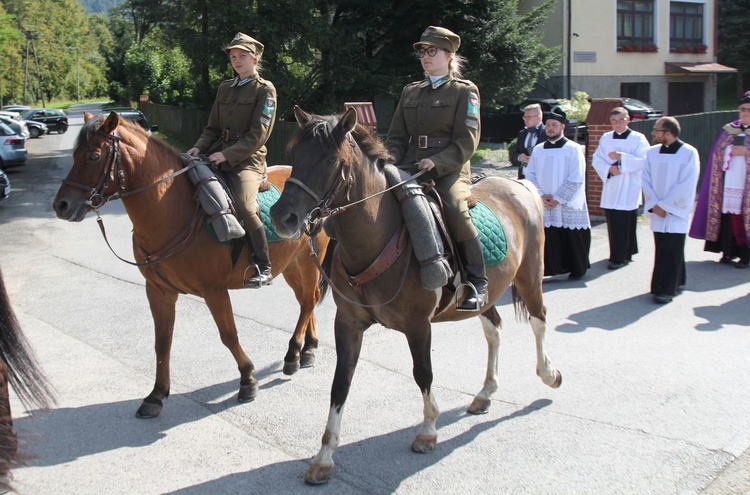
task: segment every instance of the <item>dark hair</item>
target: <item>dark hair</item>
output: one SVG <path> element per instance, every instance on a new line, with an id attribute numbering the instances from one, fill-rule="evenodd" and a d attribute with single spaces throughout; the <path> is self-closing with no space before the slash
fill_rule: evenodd
<path id="1" fill-rule="evenodd" d="M 669 132 L 676 138 L 680 135 L 681 127 L 676 118 L 667 116 L 669 117 L 664 117 L 659 121 L 662 122 L 661 126 L 665 131 Z"/>

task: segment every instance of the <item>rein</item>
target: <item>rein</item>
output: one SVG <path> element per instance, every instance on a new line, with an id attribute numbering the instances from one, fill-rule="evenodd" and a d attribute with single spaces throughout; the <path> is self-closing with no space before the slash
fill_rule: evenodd
<path id="1" fill-rule="evenodd" d="M 350 303 L 366 308 L 377 308 L 391 303 L 399 294 L 405 282 L 411 260 L 409 256 L 400 277 L 399 284 L 394 294 L 387 301 L 376 304 L 370 304 L 364 303 L 365 297 L 361 287 L 381 274 L 387 268 L 391 266 L 400 258 L 404 251 L 409 251 L 411 244 L 405 225 L 395 232 L 391 240 L 372 264 L 361 274 L 354 276 L 349 275 L 341 260 L 337 256 L 338 266 L 361 301 L 353 301 L 339 289 L 325 272 L 319 261 L 315 238 L 322 229 L 322 223 L 325 219 L 342 213 L 350 208 L 386 193 L 425 174 L 427 170 L 421 170 L 402 181 L 392 186 L 363 198 L 332 209 L 330 207 L 345 186 L 347 201 L 353 181 L 352 167 L 349 165 L 349 173 L 345 174 L 345 163 L 339 159 L 339 168 L 337 172 L 337 179 L 322 199 L 308 186 L 296 178 L 289 177 L 286 182 L 297 185 L 306 193 L 314 199 L 317 205 L 308 214 L 305 220 L 305 233 L 308 237 L 308 242 L 313 260 L 321 275 L 332 289 L 341 297 Z M 349 144 L 356 148 L 356 143 L 348 133 Z"/>
<path id="2" fill-rule="evenodd" d="M 114 251 L 107 237 L 104 223 L 99 210 L 110 201 L 118 200 L 144 192 L 178 176 L 197 166 L 197 158 L 190 161 L 188 165 L 175 172 L 168 174 L 155 182 L 143 187 L 129 191 L 124 191 L 127 185 L 121 159 L 120 146 L 121 139 L 116 129 L 111 135 L 97 129 L 96 133 L 107 137 L 110 142 L 107 153 L 105 166 L 101 176 L 96 186 L 92 187 L 63 178 L 62 183 L 89 192 L 92 196 L 82 204 L 90 207 L 96 214 L 99 227 L 106 244 L 112 253 L 120 260 L 132 266 L 141 267 L 154 265 L 177 253 L 189 243 L 199 230 L 205 215 L 198 206 L 188 228 L 184 230 L 181 236 L 173 240 L 166 246 L 153 255 L 149 255 L 139 246 L 146 259 L 143 263 L 134 262 L 123 258 Z M 124 190 L 105 197 L 104 192 L 116 176 L 119 189 Z"/>

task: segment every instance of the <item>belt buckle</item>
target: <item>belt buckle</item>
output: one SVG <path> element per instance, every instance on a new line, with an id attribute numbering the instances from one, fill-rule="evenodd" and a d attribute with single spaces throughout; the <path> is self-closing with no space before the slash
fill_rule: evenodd
<path id="1" fill-rule="evenodd" d="M 223 141 L 228 141 L 229 139 L 229 132 L 226 128 L 225 130 L 222 130 L 222 134 L 221 134 Z"/>
<path id="2" fill-rule="evenodd" d="M 418 138 L 418 148 L 421 149 L 427 149 L 428 147 L 428 136 L 424 135 L 419 135 Z"/>

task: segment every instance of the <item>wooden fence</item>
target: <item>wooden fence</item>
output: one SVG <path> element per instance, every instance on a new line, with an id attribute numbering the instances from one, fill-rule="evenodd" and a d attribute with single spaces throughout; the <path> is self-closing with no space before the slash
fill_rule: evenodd
<path id="1" fill-rule="evenodd" d="M 150 124 L 157 124 L 160 130 L 168 134 L 188 146 L 192 145 L 201 134 L 209 116 L 209 111 L 196 109 L 190 109 L 150 103 L 140 103 L 140 109 L 146 116 Z M 266 145 L 268 150 L 267 165 L 289 164 L 285 146 L 299 125 L 295 122 L 276 121 L 271 135 Z"/>

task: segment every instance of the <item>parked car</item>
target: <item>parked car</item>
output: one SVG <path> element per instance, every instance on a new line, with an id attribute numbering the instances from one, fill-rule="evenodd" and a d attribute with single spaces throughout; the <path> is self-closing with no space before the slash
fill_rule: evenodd
<path id="1" fill-rule="evenodd" d="M 27 126 L 30 138 L 37 138 L 47 133 L 48 133 L 48 129 L 47 125 L 41 122 L 30 120 L 26 120 L 25 122 Z"/>
<path id="2" fill-rule="evenodd" d="M 109 108 L 103 108 L 103 112 L 114 111 L 119 115 L 139 125 L 145 130 L 150 133 L 158 132 L 158 125 L 149 125 L 149 124 L 144 114 L 140 111 L 131 107 L 111 107 Z"/>
<path id="3" fill-rule="evenodd" d="M 0 201 L 7 199 L 9 197 L 11 190 L 11 185 L 10 180 L 6 173 L 0 168 Z"/>
<path id="4" fill-rule="evenodd" d="M 56 109 L 50 109 L 45 108 L 41 109 L 32 109 L 21 113 L 21 118 L 25 120 L 32 120 L 46 124 L 48 128 L 48 133 L 50 133 L 54 130 L 61 134 L 67 131 L 68 127 L 68 116 L 62 110 Z"/>
<path id="5" fill-rule="evenodd" d="M 528 104 L 539 103 L 542 108 L 544 122 L 554 108 L 561 108 L 560 102 L 556 99 L 528 99 L 522 103 L 517 105 L 507 105 L 498 109 L 482 108 L 480 112 L 482 128 L 482 139 L 501 142 L 509 142 L 518 137 L 519 132 L 524 128 L 523 119 L 523 110 Z M 584 142 L 587 138 L 587 128 L 585 123 L 572 120 L 565 126 L 565 136 L 570 139 L 574 138 L 577 128 L 578 130 L 578 142 Z"/>
<path id="6" fill-rule="evenodd" d="M 31 136 L 25 121 L 19 118 L 10 116 L 6 113 L 0 111 L 0 122 L 1 122 L 7 125 L 17 134 L 21 136 L 25 139 L 27 139 Z"/>
<path id="7" fill-rule="evenodd" d="M 6 124 L 0 123 L 0 169 L 4 170 L 12 166 L 17 166 L 25 164 L 27 156 L 27 151 L 25 147 L 25 139 L 17 133 Z"/>
<path id="8" fill-rule="evenodd" d="M 7 105 L 3 107 L 2 108 L 3 111 L 11 111 L 20 113 L 24 111 L 31 110 L 31 107 L 24 105 Z"/>
<path id="9" fill-rule="evenodd" d="M 639 100 L 631 98 L 622 98 L 623 107 L 627 109 L 631 120 L 645 120 L 657 118 L 661 118 L 663 116 L 663 112 L 655 109 L 649 105 Z"/>

